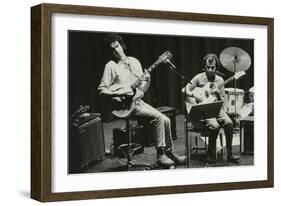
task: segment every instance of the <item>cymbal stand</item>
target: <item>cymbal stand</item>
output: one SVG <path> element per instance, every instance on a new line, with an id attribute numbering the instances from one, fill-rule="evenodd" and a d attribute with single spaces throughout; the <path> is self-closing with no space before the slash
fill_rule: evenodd
<path id="1" fill-rule="evenodd" d="M 234 79 L 234 100 L 235 98 L 234 104 L 234 108 L 235 106 L 234 111 L 234 119 L 236 123 L 237 108 L 236 104 L 237 98 L 236 87 L 237 89 L 237 81 L 238 80 Z M 234 74 L 236 74 L 236 64 L 239 60 L 237 56 L 235 54 L 234 57 L 233 61 L 234 65 L 233 64 L 234 68 Z"/>
<path id="2" fill-rule="evenodd" d="M 187 169 L 188 168 L 190 167 L 190 149 L 190 141 L 188 137 L 188 115 L 187 110 L 184 105 L 184 118 L 185 142 L 185 149 L 186 161 L 185 165 Z M 185 77 L 176 70 L 174 69 L 177 68 L 173 65 L 169 65 L 169 69 L 175 73 L 180 79 L 182 84 L 181 88 L 184 88 L 184 91 L 181 92 L 185 94 L 182 94 L 182 102 L 185 102 L 186 86 L 187 82 L 189 82 Z"/>

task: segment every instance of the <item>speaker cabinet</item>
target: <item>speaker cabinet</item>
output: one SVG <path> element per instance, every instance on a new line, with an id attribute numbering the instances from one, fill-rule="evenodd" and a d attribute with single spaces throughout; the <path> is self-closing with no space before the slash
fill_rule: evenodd
<path id="1" fill-rule="evenodd" d="M 244 118 L 240 121 L 241 130 L 240 133 L 240 139 L 241 145 L 240 143 L 241 148 L 241 152 L 245 154 L 254 154 L 254 118 L 253 116 L 249 116 Z"/>
<path id="2" fill-rule="evenodd" d="M 103 129 L 100 117 L 96 116 L 94 118 L 81 124 L 74 124 L 70 125 L 69 132 L 69 144 L 68 157 L 69 173 L 78 173 L 83 171 L 92 162 L 99 159 L 105 152 L 105 145 L 104 138 Z"/>

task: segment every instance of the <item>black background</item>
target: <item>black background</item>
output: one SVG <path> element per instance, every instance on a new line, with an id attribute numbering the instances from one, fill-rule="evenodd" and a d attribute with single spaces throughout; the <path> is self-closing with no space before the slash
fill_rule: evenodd
<path id="1" fill-rule="evenodd" d="M 219 56 L 223 49 L 230 47 L 238 47 L 244 50 L 250 55 L 252 63 L 250 67 L 246 72 L 247 74 L 238 81 L 237 87 L 246 91 L 253 86 L 254 72 L 254 39 L 219 38 L 180 36 L 171 36 L 144 34 L 137 34 L 119 33 L 124 39 L 127 46 L 126 55 L 135 57 L 141 62 L 143 69 L 148 68 L 164 51 L 169 50 L 173 56 L 171 60 L 176 66 L 178 71 L 189 81 L 198 73 L 202 72 L 203 64 L 203 57 L 209 53 L 213 53 Z M 81 105 L 90 105 L 91 112 L 102 113 L 106 110 L 105 104 L 99 96 L 96 90 L 100 82 L 105 65 L 109 59 L 104 42 L 104 38 L 107 33 L 103 32 L 68 31 L 68 108 L 69 116 Z M 150 88 L 143 99 L 148 103 L 155 107 L 167 105 L 175 108 L 182 113 L 184 107 L 181 92 L 181 88 L 185 85 L 176 74 L 169 69 L 167 64 L 161 64 L 151 73 L 152 79 Z M 225 74 L 224 80 L 234 74 L 222 67 L 217 70 Z M 233 81 L 225 87 L 234 87 Z"/>

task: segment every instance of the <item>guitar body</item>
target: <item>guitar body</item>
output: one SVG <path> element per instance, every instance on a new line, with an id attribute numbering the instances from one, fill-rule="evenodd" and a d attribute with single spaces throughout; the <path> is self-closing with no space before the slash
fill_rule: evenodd
<path id="1" fill-rule="evenodd" d="M 211 103 L 217 101 L 219 98 L 217 92 L 219 92 L 218 90 L 218 86 L 216 83 L 212 83 L 210 82 L 208 83 L 202 87 L 196 87 L 192 92 L 193 94 L 202 98 L 203 100 L 203 101 L 199 103 L 203 103 L 201 104 Z M 188 112 L 188 114 L 190 110 L 192 105 L 197 104 L 198 104 L 195 99 L 196 98 L 190 97 L 186 97 L 186 103 L 185 101 L 186 108 Z"/>
<path id="2" fill-rule="evenodd" d="M 208 82 L 204 87 L 196 87 L 193 91 L 193 93 L 201 97 L 204 100 L 200 103 L 211 103 L 217 100 L 218 96 L 215 94 L 219 92 L 218 89 L 218 85 L 216 83 L 212 83 Z"/>
<path id="3" fill-rule="evenodd" d="M 211 103 L 221 99 L 220 92 L 224 85 L 235 79 L 238 79 L 246 74 L 244 71 L 240 71 L 236 73 L 235 74 L 235 75 L 220 84 L 211 82 L 208 82 L 207 84 L 202 87 L 196 87 L 192 92 L 193 94 L 202 98 L 204 100 L 200 103 L 204 104 Z M 185 105 L 188 114 L 190 110 L 192 106 L 193 105 L 199 103 L 197 102 L 196 102 L 195 98 L 190 97 L 186 97 Z"/>
<path id="4" fill-rule="evenodd" d="M 132 115 L 135 110 L 136 102 L 137 101 L 142 98 L 144 94 L 140 89 L 136 88 L 134 95 L 131 96 L 121 97 L 120 98 L 121 101 L 116 103 L 112 112 L 113 115 L 119 118 L 128 118 Z"/>
<path id="5" fill-rule="evenodd" d="M 114 85 L 109 88 L 113 92 L 117 92 L 124 95 L 116 98 L 119 98 L 115 105 L 113 105 L 114 108 L 112 112 L 113 115 L 119 118 L 127 118 L 131 116 L 135 110 L 136 102 L 144 96 L 144 91 L 145 93 L 148 89 L 150 84 L 146 79 L 146 75 L 151 73 L 159 64 L 164 62 L 170 59 L 172 55 L 169 51 L 165 51 L 162 55 L 160 55 L 158 59 L 154 64 L 149 67 L 143 75 L 139 77 L 132 73 L 128 77 L 128 82 L 133 82 L 132 84 L 128 85 Z M 147 81 L 147 82 L 144 86 L 142 83 L 143 81 Z M 139 89 L 141 84 L 143 88 Z"/>

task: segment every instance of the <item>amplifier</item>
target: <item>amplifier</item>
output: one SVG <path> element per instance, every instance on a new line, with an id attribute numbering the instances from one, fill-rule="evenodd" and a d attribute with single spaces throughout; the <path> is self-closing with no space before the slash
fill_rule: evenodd
<path id="1" fill-rule="evenodd" d="M 81 124 L 71 124 L 69 128 L 69 140 L 68 161 L 69 165 L 68 169 L 69 173 L 78 173 L 82 171 L 92 162 L 99 159 L 105 152 L 105 146 L 103 130 L 101 120 L 99 116 L 95 116 L 95 118 L 85 121 Z"/>
<path id="2" fill-rule="evenodd" d="M 249 116 L 240 120 L 240 143 L 241 153 L 248 154 L 254 154 L 254 116 Z"/>

